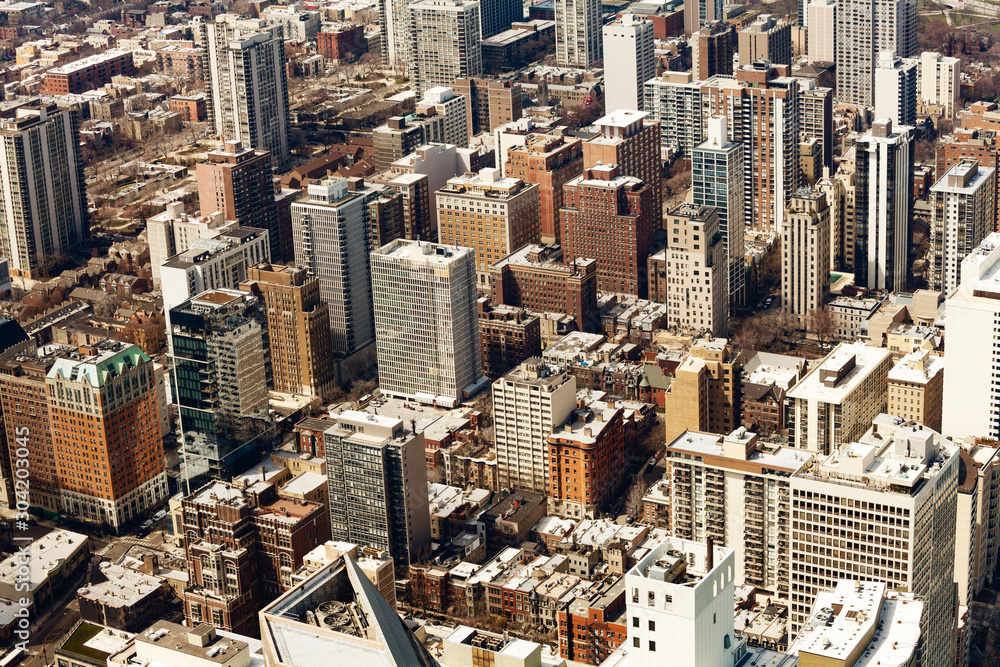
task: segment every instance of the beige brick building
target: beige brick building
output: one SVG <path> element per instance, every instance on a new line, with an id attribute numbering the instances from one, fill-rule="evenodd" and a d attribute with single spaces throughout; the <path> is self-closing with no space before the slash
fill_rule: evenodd
<path id="1" fill-rule="evenodd" d="M 936 431 L 941 431 L 945 361 L 943 357 L 933 355 L 927 350 L 920 350 L 906 355 L 896 363 L 888 375 L 888 413 L 909 420 L 923 424 Z"/>

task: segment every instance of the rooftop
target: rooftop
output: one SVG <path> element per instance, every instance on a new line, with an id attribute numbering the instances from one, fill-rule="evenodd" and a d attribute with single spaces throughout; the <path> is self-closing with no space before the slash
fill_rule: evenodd
<path id="1" fill-rule="evenodd" d="M 381 256 L 395 260 L 404 261 L 429 265 L 449 266 L 459 259 L 474 252 L 471 248 L 418 241 L 408 241 L 399 239 L 374 252 L 373 256 Z"/>
<path id="2" fill-rule="evenodd" d="M 839 403 L 854 392 L 870 374 L 892 354 L 889 350 L 867 346 L 863 343 L 841 343 L 824 358 L 822 362 L 813 367 L 799 383 L 788 392 L 788 398 L 813 399 L 829 403 Z"/>
<path id="3" fill-rule="evenodd" d="M 887 590 L 887 585 L 883 582 L 840 580 L 833 591 L 820 592 L 816 597 L 813 612 L 788 652 L 796 655 L 807 654 L 838 661 L 848 661 L 861 647 L 864 651 L 852 667 L 875 665 L 894 667 L 908 664 L 921 636 L 920 621 L 923 604 L 910 594 Z"/>
<path id="4" fill-rule="evenodd" d="M 919 384 L 926 384 L 944 370 L 945 364 L 945 357 L 931 355 L 928 350 L 919 350 L 910 353 L 901 358 L 889 372 L 888 380 L 898 382 L 905 382 Z"/>
<path id="5" fill-rule="evenodd" d="M 30 590 L 33 590 L 43 583 L 79 550 L 87 546 L 88 536 L 66 530 L 57 529 L 37 539 L 31 544 L 31 557 L 29 561 L 30 573 L 29 572 Z M 23 564 L 18 555 L 15 554 L 0 562 L 0 582 L 13 586 L 20 576 L 18 572 Z"/>
<path id="6" fill-rule="evenodd" d="M 161 650 L 172 650 L 189 657 L 218 664 L 226 664 L 233 660 L 234 656 L 242 652 L 249 652 L 249 643 L 237 639 L 217 635 L 214 627 L 206 623 L 202 623 L 193 629 L 174 623 L 163 621 L 158 621 L 142 634 L 135 636 L 137 655 L 140 659 L 149 659 L 143 655 L 147 647 L 152 648 L 155 644 L 159 650 L 157 654 L 162 656 Z M 176 665 L 184 661 L 178 655 Z"/>
<path id="7" fill-rule="evenodd" d="M 129 607 L 140 602 L 148 596 L 162 587 L 163 580 L 156 576 L 144 574 L 120 565 L 105 561 L 100 564 L 100 571 L 108 580 L 98 583 L 89 585 L 78 590 L 79 596 L 99 603 L 104 606 L 111 607 Z"/>

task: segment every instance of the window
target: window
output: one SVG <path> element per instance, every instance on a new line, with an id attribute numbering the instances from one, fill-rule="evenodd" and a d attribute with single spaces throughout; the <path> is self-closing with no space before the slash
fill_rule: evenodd
<path id="1" fill-rule="evenodd" d="M 648 623 L 648 627 L 649 631 L 655 631 L 655 621 L 649 619 Z"/>
<path id="2" fill-rule="evenodd" d="M 634 637 L 633 640 L 633 645 L 636 649 L 640 647 L 640 640 L 638 637 Z"/>
<path id="3" fill-rule="evenodd" d="M 639 628 L 639 618 L 637 617 L 633 617 L 633 627 Z"/>
<path id="4" fill-rule="evenodd" d="M 655 641 L 650 640 L 649 645 L 649 651 L 651 652 L 655 652 L 656 650 L 656 646 Z"/>

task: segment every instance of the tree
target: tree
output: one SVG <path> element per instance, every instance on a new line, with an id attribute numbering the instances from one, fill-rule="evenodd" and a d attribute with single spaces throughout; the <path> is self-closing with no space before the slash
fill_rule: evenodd
<path id="1" fill-rule="evenodd" d="M 644 504 L 643 501 L 647 491 L 647 487 L 643 478 L 637 475 L 627 492 L 625 505 L 627 514 L 634 518 L 638 517 L 642 512 Z"/>
<path id="2" fill-rule="evenodd" d="M 820 343 L 825 343 L 827 339 L 831 337 L 836 329 L 836 322 L 832 313 L 829 308 L 825 306 L 821 306 L 812 310 L 809 314 L 807 320 L 808 331 L 818 339 Z"/>

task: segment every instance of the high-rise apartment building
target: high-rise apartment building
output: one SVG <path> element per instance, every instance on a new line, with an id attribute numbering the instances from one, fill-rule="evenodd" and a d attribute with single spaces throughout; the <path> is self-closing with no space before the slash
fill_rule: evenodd
<path id="1" fill-rule="evenodd" d="M 289 158 L 289 102 L 282 29 L 280 25 L 269 26 L 265 19 L 249 19 L 230 14 L 223 14 L 206 23 L 202 30 L 202 47 L 205 51 L 203 80 L 209 84 L 210 95 L 208 113 L 217 134 L 227 141 L 239 141 L 247 149 L 268 151 L 277 165 L 284 166 Z"/>
<path id="2" fill-rule="evenodd" d="M 689 37 L 705 23 L 724 19 L 723 9 L 724 7 L 722 0 L 684 0 L 684 34 Z"/>
<path id="3" fill-rule="evenodd" d="M 381 390 L 383 394 L 451 407 L 477 392 L 488 380 L 482 376 L 478 324 L 475 253 L 471 248 L 402 240 L 398 240 L 371 254 L 372 286 Z"/>
<path id="4" fill-rule="evenodd" d="M 1000 371 L 1000 353 L 996 344 L 1000 339 L 995 323 L 1000 317 L 1000 279 L 1000 233 L 994 232 L 985 238 L 976 249 L 963 260 L 961 266 L 961 281 L 957 290 L 950 294 L 946 302 L 949 331 L 947 365 L 944 394 L 943 430 L 957 441 L 970 436 L 988 439 L 1000 439 L 1000 385 L 996 384 L 995 374 Z"/>
<path id="5" fill-rule="evenodd" d="M 16 450 L 19 437 L 24 438 L 25 433 L 30 435 L 27 460 L 31 474 L 27 500 L 30 506 L 57 513 L 62 510 L 58 463 L 53 443 L 49 401 L 46 377 L 57 357 L 57 350 L 41 356 L 33 346 L 0 363 L 0 403 L 3 409 L 3 422 L 8 450 Z M 10 456 L 8 464 L 14 469 L 16 456 Z"/>
<path id="6" fill-rule="evenodd" d="M 871 130 L 857 140 L 856 147 L 855 242 L 855 281 L 858 286 L 900 292 L 906 289 L 909 266 L 910 221 L 912 217 L 913 199 L 912 176 L 914 159 L 912 127 L 895 125 L 890 121 L 880 119 L 874 122 Z"/>
<path id="7" fill-rule="evenodd" d="M 690 37 L 692 65 L 692 77 L 694 81 L 702 81 L 716 75 L 730 75 L 733 70 L 733 57 L 737 47 L 737 32 L 734 26 L 722 20 L 705 21 Z"/>
<path id="8" fill-rule="evenodd" d="M 653 193 L 652 219 L 658 228 L 662 220 L 661 162 L 659 148 L 659 128 L 656 122 L 648 118 L 645 112 L 622 110 L 613 110 L 593 124 L 601 131 L 599 135 L 583 142 L 583 167 L 587 169 L 601 165 L 617 165 L 620 176 L 639 178 L 643 184 L 651 186 Z"/>
<path id="9" fill-rule="evenodd" d="M 491 132 L 497 127 L 517 120 L 522 117 L 522 105 L 524 94 L 521 85 L 512 76 L 508 75 L 500 78 L 458 78 L 450 85 L 456 94 L 464 96 L 467 101 L 469 136 L 474 136 L 483 132 Z"/>
<path id="10" fill-rule="evenodd" d="M 411 78 L 414 91 L 421 97 L 425 91 L 438 86 L 449 86 L 458 78 L 479 77 L 482 73 L 481 32 L 481 8 L 479 0 L 417 0 L 406 5 L 409 25 Z"/>
<path id="11" fill-rule="evenodd" d="M 896 125 L 914 126 L 916 122 L 916 104 L 918 84 L 918 60 L 897 58 L 892 51 L 886 50 L 879 54 L 874 76 L 874 119 L 889 119 Z"/>
<path id="12" fill-rule="evenodd" d="M 463 95 L 457 95 L 451 86 L 438 86 L 425 89 L 422 100 L 418 101 L 415 108 L 417 114 L 426 117 L 439 116 L 443 119 L 441 132 L 438 140 L 448 144 L 464 147 L 468 146 L 470 134 L 469 119 L 469 113 L 470 101 Z"/>
<path id="13" fill-rule="evenodd" d="M 639 178 L 622 175 L 617 164 L 609 163 L 586 169 L 583 175 L 570 180 L 564 187 L 564 206 L 560 212 L 563 246 L 566 261 L 571 263 L 580 258 L 597 259 L 598 289 L 602 291 L 646 296 L 647 259 L 655 231 L 659 226 L 660 217 L 652 192 L 659 187 L 645 184 Z"/>
<path id="14" fill-rule="evenodd" d="M 815 86 L 815 81 L 800 78 L 799 105 L 799 126 L 802 137 L 814 139 L 819 143 L 819 150 L 823 166 L 834 169 L 832 155 L 834 138 L 833 127 L 833 112 L 834 92 L 832 88 Z"/>
<path id="15" fill-rule="evenodd" d="M 840 579 L 879 581 L 919 596 L 925 602 L 921 622 L 921 665 L 940 666 L 952 665 L 953 631 L 956 619 L 954 570 L 959 448 L 927 427 L 879 414 L 863 437 L 847 439 L 828 455 L 818 459 L 810 469 L 791 477 L 791 514 L 793 518 L 790 577 L 792 631 L 797 632 L 804 625 L 818 592 L 835 586 Z M 841 526 L 831 533 L 831 524 Z"/>
<path id="16" fill-rule="evenodd" d="M 62 511 L 96 523 L 109 525 L 116 531 L 167 499 L 168 492 L 157 400 L 158 384 L 163 381 L 151 360 L 137 346 L 109 341 L 95 347 L 81 347 L 73 354 L 57 358 L 46 375 L 53 446 L 58 473 Z"/>
<path id="17" fill-rule="evenodd" d="M 940 431 L 942 423 L 945 357 L 933 355 L 927 350 L 919 350 L 905 355 L 893 366 L 888 375 L 888 414 L 900 417 L 907 421 L 912 421 L 922 424 L 935 431 Z"/>
<path id="18" fill-rule="evenodd" d="M 60 109 L 56 104 L 33 101 L 0 112 L 0 140 L 4 149 L 0 154 L 0 222 L 4 229 L 0 237 L 0 256 L 9 260 L 10 275 L 20 278 L 35 278 L 59 256 L 76 246 L 89 235 L 89 219 L 79 135 L 79 114 L 67 108 Z"/>
<path id="19" fill-rule="evenodd" d="M 666 436 L 668 443 L 685 430 L 700 431 L 714 433 L 731 433 L 738 427 L 740 418 L 740 377 L 742 364 L 738 357 L 738 351 L 724 338 L 698 339 L 675 371 L 674 378 L 664 398 L 664 409 L 667 423 Z"/>
<path id="20" fill-rule="evenodd" d="M 578 258 L 572 262 L 564 262 L 562 250 L 559 246 L 529 245 L 490 266 L 490 286 L 491 298 L 494 303 L 516 307 L 522 307 L 538 313 L 561 313 L 575 322 L 576 328 L 582 331 L 595 331 L 601 326 L 597 302 L 597 260 L 587 258 Z"/>
<path id="21" fill-rule="evenodd" d="M 736 553 L 733 577 L 739 585 L 747 584 L 773 592 L 778 599 L 787 601 L 789 594 L 790 543 L 792 528 L 790 513 L 790 477 L 803 469 L 812 459 L 811 454 L 760 442 L 757 435 L 741 427 L 727 436 L 688 430 L 667 443 L 666 454 L 669 488 L 669 523 L 674 537 L 704 542 L 709 541 L 731 549 Z"/>
<path id="22" fill-rule="evenodd" d="M 995 174 L 1000 172 L 1000 149 L 998 145 L 995 131 L 982 129 L 961 129 L 948 136 L 941 137 L 937 143 L 935 165 L 935 174 L 942 175 L 959 163 L 969 161 L 976 161 L 980 167 L 989 167 L 994 169 Z M 994 199 L 997 204 L 997 217 L 992 224 L 991 232 L 1000 230 L 1000 177 L 996 178 L 998 189 Z"/>
<path id="23" fill-rule="evenodd" d="M 738 66 L 742 68 L 762 60 L 773 65 L 791 65 L 793 61 L 791 45 L 791 24 L 786 20 L 769 15 L 763 14 L 758 16 L 751 24 L 738 32 L 738 49 L 739 55 Z"/>
<path id="24" fill-rule="evenodd" d="M 695 204 L 681 204 L 666 215 L 667 247 L 660 253 L 664 260 L 659 266 L 669 278 L 666 282 L 666 326 L 675 331 L 706 332 L 712 336 L 724 335 L 728 325 L 730 299 L 727 276 L 727 259 L 717 211 L 714 207 Z"/>
<path id="25" fill-rule="evenodd" d="M 624 408 L 610 401 L 593 401 L 575 411 L 564 424 L 549 435 L 547 444 L 550 475 L 549 496 L 549 513 L 568 518 L 580 520 L 597 518 L 598 514 L 609 505 L 613 498 L 621 489 L 625 476 L 625 439 Z"/>
<path id="26" fill-rule="evenodd" d="M 556 65 L 562 67 L 588 69 L 603 58 L 602 37 L 602 13 L 600 0 L 555 0 L 555 23 Z"/>
<path id="27" fill-rule="evenodd" d="M 887 408 L 887 376 L 893 365 L 892 353 L 887 349 L 870 347 L 859 342 L 851 344 L 839 344 L 797 384 L 786 393 L 789 446 L 826 455 L 859 439 L 870 425 L 873 419 Z"/>
<path id="28" fill-rule="evenodd" d="M 836 29 L 836 20 L 837 4 L 836 0 L 813 0 L 808 3 L 807 14 L 808 31 L 807 36 L 807 52 L 809 61 L 813 63 L 833 63 L 835 59 Z"/>
<path id="29" fill-rule="evenodd" d="M 550 485 L 548 436 L 562 426 L 576 408 L 576 378 L 557 367 L 546 363 L 539 359 L 529 359 L 492 384 L 492 394 L 494 415 L 498 481 L 503 487 L 548 494 Z"/>
<path id="30" fill-rule="evenodd" d="M 931 196 L 934 207 L 934 212 L 931 229 L 931 246 L 932 250 L 928 283 L 931 288 L 950 294 L 959 286 L 961 262 L 979 246 L 981 242 L 991 231 L 996 217 L 995 187 L 996 169 L 970 161 L 963 161 L 951 167 L 931 188 Z"/>
<path id="31" fill-rule="evenodd" d="M 653 22 L 626 12 L 617 20 L 603 26 L 604 70 L 615 73 L 605 81 L 605 109 L 619 109 L 639 111 L 643 109 L 643 86 L 645 82 L 655 77 L 656 71 L 654 52 Z"/>
<path id="32" fill-rule="evenodd" d="M 646 82 L 644 86 L 644 110 L 651 120 L 658 122 L 660 127 L 660 149 L 662 153 L 677 150 L 687 154 L 704 139 L 702 110 L 704 105 L 702 94 L 702 81 L 695 80 L 690 72 L 671 72 L 667 71 L 660 76 Z M 732 68 L 731 52 L 728 68 Z"/>
<path id="33" fill-rule="evenodd" d="M 737 70 L 735 79 L 721 77 L 706 82 L 702 87 L 704 116 L 726 116 L 729 120 L 730 139 L 744 144 L 744 170 L 745 222 L 747 229 L 778 232 L 780 228 L 789 197 L 799 188 L 798 148 L 800 135 L 799 81 L 789 76 L 790 68 L 786 66 L 773 67 L 765 63 L 756 63 Z"/>
<path id="34" fill-rule="evenodd" d="M 835 39 L 836 87 L 838 101 L 849 104 L 871 106 L 874 102 L 874 72 L 880 53 L 887 50 L 902 58 L 912 57 L 916 52 L 916 39 L 917 21 L 915 0 L 838 0 L 835 17 Z"/>
<path id="35" fill-rule="evenodd" d="M 240 283 L 240 289 L 252 293 L 262 300 L 266 317 L 274 391 L 315 397 L 327 402 L 336 384 L 336 373 L 329 333 L 330 329 L 328 307 L 320 298 L 319 280 L 303 268 L 262 264 L 248 269 L 246 280 Z"/>
<path id="36" fill-rule="evenodd" d="M 487 39 L 510 29 L 513 23 L 525 21 L 525 17 L 523 4 L 518 0 L 480 0 L 482 19 L 482 38 Z"/>
<path id="37" fill-rule="evenodd" d="M 267 230 L 235 226 L 210 237 L 201 237 L 192 239 L 188 248 L 169 258 L 161 267 L 161 287 L 165 312 L 204 291 L 216 289 L 236 289 L 240 281 L 246 278 L 248 268 L 257 264 L 270 261 Z"/>
<path id="38" fill-rule="evenodd" d="M 213 238 L 225 231 L 230 231 L 239 225 L 235 220 L 226 220 L 220 210 L 203 216 L 189 216 L 184 210 L 184 202 L 177 201 L 167 204 L 165 211 L 148 218 L 146 224 L 154 289 L 159 289 L 161 285 L 161 268 L 168 258 L 173 257 L 190 248 L 192 242 L 198 238 Z"/>
<path id="39" fill-rule="evenodd" d="M 968 605 L 972 598 L 980 593 L 986 585 L 994 582 L 1000 536 L 1000 448 L 989 442 L 973 444 L 961 443 L 960 477 L 955 542 L 955 579 L 959 604 Z"/>
<path id="40" fill-rule="evenodd" d="M 446 186 L 435 193 L 438 216 L 439 240 L 444 244 L 469 247 L 475 250 L 478 290 L 485 292 L 489 290 L 489 266 L 526 245 L 539 242 L 539 185 L 532 183 L 526 183 L 516 178 L 503 178 L 497 168 L 487 168 L 472 176 L 461 176 L 449 179 Z"/>
<path id="41" fill-rule="evenodd" d="M 308 269 L 310 274 L 319 279 L 320 297 L 328 307 L 333 352 L 338 355 L 349 356 L 368 346 L 374 338 L 371 306 L 369 265 L 367 259 L 368 210 L 365 193 L 357 180 L 331 178 L 307 186 L 306 197 L 292 204 L 292 220 L 297 264 Z"/>
<path id="42" fill-rule="evenodd" d="M 409 0 L 382 0 L 378 3 L 379 17 L 379 24 L 382 28 L 382 36 L 380 42 L 380 54 L 383 65 L 403 70 L 412 67 L 411 52 L 412 44 L 408 11 Z"/>
<path id="43" fill-rule="evenodd" d="M 179 410 L 178 422 L 182 444 L 182 466 L 188 491 L 199 487 L 208 477 L 227 480 L 255 464 L 270 438 L 270 423 L 268 397 L 271 373 L 267 320 L 263 305 L 258 297 L 232 289 L 218 289 L 201 293 L 170 310 L 168 334 L 173 399 Z"/>
<path id="44" fill-rule="evenodd" d="M 560 242 L 559 212 L 563 204 L 563 186 L 571 179 L 579 175 L 583 168 L 582 142 L 579 138 L 550 134 L 531 133 L 525 139 L 525 144 L 508 148 L 504 172 L 506 177 L 519 179 L 527 183 L 538 183 L 540 213 L 540 241 L 547 244 Z"/>
<path id="45" fill-rule="evenodd" d="M 791 197 L 781 232 L 782 273 L 781 278 L 782 310 L 796 317 L 800 327 L 807 324 L 807 318 L 815 311 L 824 307 L 830 294 L 830 209 L 823 191 L 803 187 Z"/>
<path id="46" fill-rule="evenodd" d="M 919 58 L 919 89 L 918 94 L 921 99 L 928 103 L 943 106 L 944 118 L 952 118 L 960 108 L 960 82 L 961 60 L 957 58 L 944 56 L 936 52 L 923 52 Z"/>
<path id="47" fill-rule="evenodd" d="M 204 215 L 214 212 L 220 212 L 225 220 L 237 221 L 242 226 L 266 229 L 269 235 L 271 261 L 278 262 L 292 260 L 291 229 L 284 230 L 279 227 L 279 218 L 275 202 L 274 179 L 271 156 L 267 151 L 245 149 L 239 141 L 227 141 L 223 148 L 208 152 L 206 161 L 196 166 L 200 209 Z"/>
<path id="48" fill-rule="evenodd" d="M 707 119 L 707 139 L 691 151 L 692 169 L 692 200 L 695 205 L 714 207 L 718 220 L 718 225 L 725 250 L 727 292 L 730 309 L 743 304 L 746 297 L 746 266 L 744 240 L 744 166 L 743 144 L 729 140 L 726 117 Z"/>
<path id="49" fill-rule="evenodd" d="M 333 539 L 388 551 L 397 566 L 405 567 L 412 562 L 421 562 L 430 552 L 430 518 L 428 508 L 424 435 L 406 429 L 403 420 L 354 411 L 337 414 L 337 423 L 324 432 L 324 449 L 326 457 L 329 494 L 331 535 Z"/>

